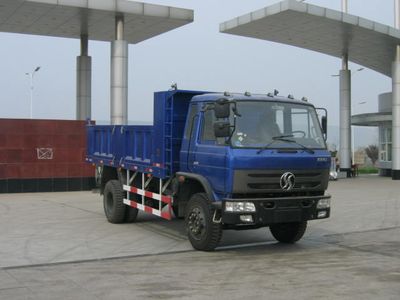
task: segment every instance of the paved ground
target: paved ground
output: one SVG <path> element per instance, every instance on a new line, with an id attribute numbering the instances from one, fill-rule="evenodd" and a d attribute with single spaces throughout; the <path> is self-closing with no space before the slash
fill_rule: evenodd
<path id="1" fill-rule="evenodd" d="M 386 178 L 372 176 L 331 182 L 329 191 L 333 196 L 332 216 L 329 220 L 311 222 L 308 232 L 301 242 L 292 246 L 276 244 L 266 229 L 238 232 L 226 230 L 220 249 L 211 253 L 193 251 L 184 234 L 182 221 L 176 220 L 168 222 L 142 214 L 136 224 L 113 225 L 106 222 L 99 196 L 90 192 L 0 195 L 0 299 L 142 299 L 146 298 L 165 299 L 241 299 L 245 298 L 292 299 L 400 299 L 400 190 L 399 183 Z"/>

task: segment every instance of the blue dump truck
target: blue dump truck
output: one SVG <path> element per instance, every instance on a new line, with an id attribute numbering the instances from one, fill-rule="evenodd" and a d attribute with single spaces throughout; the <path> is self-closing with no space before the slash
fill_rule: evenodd
<path id="1" fill-rule="evenodd" d="M 330 212 L 330 196 L 326 194 L 328 183 L 331 159 L 325 143 L 327 123 L 326 109 L 319 118 L 315 107 L 304 99 L 296 101 L 292 96 L 280 97 L 276 93 L 264 95 L 218 93 L 178 90 L 154 93 L 154 126 L 106 126 L 88 125 L 88 146 L 87 161 L 97 166 L 101 171 L 99 182 L 106 217 L 110 223 L 134 222 L 139 210 L 170 220 L 173 216 L 184 219 L 189 241 L 195 249 L 208 251 L 216 248 L 221 238 L 223 230 L 242 230 L 269 227 L 274 238 L 283 243 L 293 243 L 302 238 L 309 220 L 329 218 Z"/>

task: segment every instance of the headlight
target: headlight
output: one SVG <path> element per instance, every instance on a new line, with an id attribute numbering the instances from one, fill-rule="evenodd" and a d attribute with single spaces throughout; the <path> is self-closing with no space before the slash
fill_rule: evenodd
<path id="1" fill-rule="evenodd" d="M 228 212 L 255 212 L 256 210 L 254 203 L 250 202 L 225 202 L 225 211 Z"/>
<path id="2" fill-rule="evenodd" d="M 319 200 L 317 205 L 317 209 L 325 209 L 330 207 L 330 199 L 322 199 L 320 200 Z"/>

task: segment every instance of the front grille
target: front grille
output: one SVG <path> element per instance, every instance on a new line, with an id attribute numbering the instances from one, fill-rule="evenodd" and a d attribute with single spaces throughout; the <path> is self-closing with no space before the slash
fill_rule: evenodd
<path id="1" fill-rule="evenodd" d="M 236 170 L 234 176 L 234 189 L 233 193 L 244 194 L 255 193 L 259 194 L 260 193 L 283 193 L 286 195 L 290 192 L 283 191 L 280 185 L 281 176 L 288 170 L 281 171 L 251 170 Z M 318 191 L 325 190 L 327 186 L 329 177 L 329 170 L 291 170 L 289 171 L 295 175 L 295 184 L 290 193 L 298 194 L 299 192 Z"/>
<path id="2" fill-rule="evenodd" d="M 280 184 L 278 183 L 271 184 L 265 183 L 249 183 L 248 186 L 251 189 L 263 189 L 261 190 L 270 189 L 280 189 Z M 308 181 L 310 182 L 297 183 L 295 184 L 294 189 L 302 189 L 315 188 L 319 186 L 321 182 L 317 181 Z"/>

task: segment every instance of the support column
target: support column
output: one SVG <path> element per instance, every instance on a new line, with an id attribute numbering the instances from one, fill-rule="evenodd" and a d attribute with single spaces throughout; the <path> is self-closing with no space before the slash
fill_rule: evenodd
<path id="1" fill-rule="evenodd" d="M 346 0 L 342 0 L 342 4 L 341 5 L 343 14 L 344 13 L 348 13 L 348 1 Z"/>
<path id="2" fill-rule="evenodd" d="M 340 157 L 340 167 L 341 171 L 347 172 L 349 178 L 350 175 L 351 167 L 351 72 L 348 68 L 348 59 L 347 55 L 343 55 L 343 66 L 340 72 L 340 151 L 339 149 Z"/>
<path id="3" fill-rule="evenodd" d="M 88 35 L 81 35 L 81 55 L 77 57 L 77 93 L 76 116 L 76 120 L 84 120 L 91 119 L 91 83 L 92 63 L 91 58 L 88 54 Z"/>
<path id="4" fill-rule="evenodd" d="M 400 46 L 397 46 L 397 52 L 396 59 L 392 65 L 392 114 L 392 180 L 400 180 Z"/>
<path id="5" fill-rule="evenodd" d="M 395 60 L 392 65 L 392 126 L 392 180 L 400 180 L 400 44 L 396 48 Z M 395 25 L 396 29 L 400 29 L 400 0 L 395 0 Z"/>
<path id="6" fill-rule="evenodd" d="M 116 16 L 116 40 L 111 43 L 111 102 L 110 109 L 111 125 L 123 125 L 127 124 L 128 96 L 128 42 L 124 40 L 124 21 L 123 16 Z"/>

